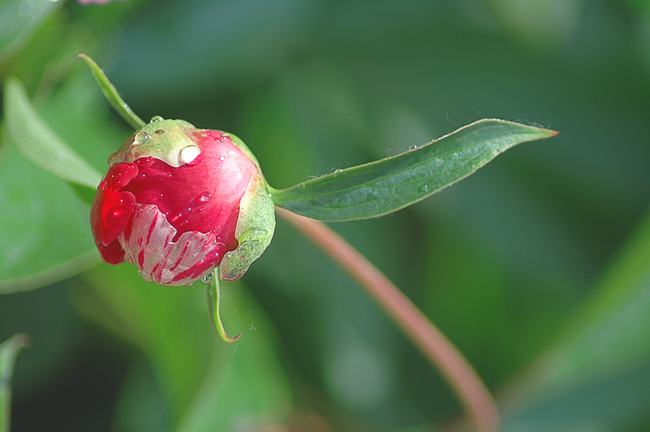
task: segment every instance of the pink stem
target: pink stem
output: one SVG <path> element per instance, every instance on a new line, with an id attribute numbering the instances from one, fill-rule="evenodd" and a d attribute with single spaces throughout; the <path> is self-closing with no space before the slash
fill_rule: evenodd
<path id="1" fill-rule="evenodd" d="M 325 252 L 354 278 L 385 310 L 405 333 L 443 375 L 462 403 L 467 415 L 472 418 L 479 432 L 491 432 L 496 430 L 498 422 L 498 412 L 493 398 L 474 369 L 458 350 L 426 316 L 380 271 L 359 252 L 326 225 L 321 222 L 302 216 L 276 206 L 277 213 L 289 222 Z"/>

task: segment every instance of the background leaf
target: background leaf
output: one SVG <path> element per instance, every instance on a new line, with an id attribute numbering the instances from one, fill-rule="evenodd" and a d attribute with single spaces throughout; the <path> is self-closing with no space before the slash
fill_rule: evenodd
<path id="1" fill-rule="evenodd" d="M 32 289 L 69 277 L 98 263 L 99 257 L 91 237 L 87 205 L 82 204 L 66 182 L 36 167 L 24 159 L 13 147 L 6 150 L 0 165 L 0 199 L 5 209 L 0 215 L 0 293 L 4 293 Z M 5 146 L 11 145 L 12 141 L 5 139 Z"/>
<path id="2" fill-rule="evenodd" d="M 28 336 L 19 334 L 0 344 L 0 432 L 9 432 L 10 428 L 11 400 L 11 381 L 15 359 L 19 351 L 28 345 Z"/>
<path id="3" fill-rule="evenodd" d="M 340 221 L 377 217 L 400 209 L 421 200 L 469 175 L 486 164 L 499 154 L 519 143 L 553 136 L 556 132 L 499 120 L 480 120 L 417 149 L 412 149 L 400 155 L 343 170 L 299 184 L 287 189 L 273 192 L 273 198 L 277 205 L 302 215 L 321 220 Z"/>
<path id="4" fill-rule="evenodd" d="M 261 426 L 269 422 L 279 421 L 287 417 L 290 407 L 290 390 L 273 345 L 273 327 L 239 283 L 223 283 L 221 288 L 224 299 L 224 321 L 233 333 L 243 332 L 241 339 L 233 345 L 223 344 L 210 326 L 203 283 L 190 287 L 163 287 L 143 282 L 131 266 L 120 266 L 116 269 L 103 265 L 83 276 L 93 291 L 77 291 L 76 297 L 84 313 L 107 326 L 114 332 L 140 346 L 156 374 L 163 397 L 163 410 L 166 429 L 188 432 L 208 430 L 232 430 L 242 423 Z"/>
<path id="5" fill-rule="evenodd" d="M 60 139 L 43 121 L 29 102 L 24 88 L 18 79 L 11 77 L 6 80 L 4 95 L 5 125 L 9 137 L 25 157 L 40 168 L 68 181 L 94 188 L 98 185 L 102 175 L 98 172 Z"/>
<path id="6" fill-rule="evenodd" d="M 520 401 L 508 401 L 516 406 L 521 404 L 522 395 L 527 395 L 527 401 L 508 421 L 507 430 L 550 430 L 554 427 L 567 431 L 578 425 L 596 430 L 619 430 L 627 425 L 629 418 L 647 414 L 647 407 L 650 403 L 650 388 L 646 385 L 650 377 L 650 267 L 650 213 L 648 213 L 602 276 L 592 297 L 568 325 L 564 336 L 541 357 L 538 363 L 527 372 L 510 395 Z"/>
<path id="7" fill-rule="evenodd" d="M 0 20 L 3 24 L 0 28 L 0 62 L 4 61 L 13 54 L 20 50 L 21 46 L 25 44 L 33 33 L 38 30 L 39 26 L 61 6 L 62 1 L 43 1 L 27 2 L 19 0 L 5 0 L 0 5 Z"/>

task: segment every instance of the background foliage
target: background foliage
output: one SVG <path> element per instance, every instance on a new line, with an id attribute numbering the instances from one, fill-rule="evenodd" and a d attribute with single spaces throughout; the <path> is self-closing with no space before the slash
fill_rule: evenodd
<path id="1" fill-rule="evenodd" d="M 331 224 L 394 280 L 459 347 L 498 396 L 506 431 L 642 431 L 650 428 L 650 248 L 650 176 L 650 10 L 646 2 L 627 0 L 304 1 L 270 0 L 121 1 L 102 6 L 82 6 L 73 1 L 7 0 L 0 3 L 0 78 L 18 77 L 36 109 L 29 124 L 12 122 L 11 86 L 4 87 L 0 178 L 0 342 L 19 332 L 31 335 L 32 345 L 18 355 L 13 376 L 12 431 L 24 431 L 383 430 L 432 431 L 461 415 L 458 404 L 437 374 L 365 294 L 315 249 L 282 222 L 269 249 L 241 281 L 224 286 L 226 327 L 244 334 L 234 347 L 218 343 L 209 325 L 202 287 L 170 288 L 143 283 L 132 267 L 102 265 L 93 247 L 85 205 L 71 185 L 31 165 L 15 149 L 16 140 L 32 138 L 34 131 L 63 140 L 102 173 L 106 158 L 131 132 L 104 100 L 76 53 L 87 52 L 99 61 L 131 107 L 145 120 L 156 114 L 235 133 L 255 152 L 271 185 L 280 189 L 314 176 L 405 151 L 484 116 L 537 123 L 561 131 L 555 139 L 518 146 L 471 177 L 410 208 L 376 220 Z"/>

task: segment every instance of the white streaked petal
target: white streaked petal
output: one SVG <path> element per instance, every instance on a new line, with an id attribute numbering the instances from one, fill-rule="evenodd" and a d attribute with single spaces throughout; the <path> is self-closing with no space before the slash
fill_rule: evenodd
<path id="1" fill-rule="evenodd" d="M 199 279 L 213 268 L 196 270 L 201 273 L 192 272 L 186 277 L 174 282 L 174 278 L 203 261 L 213 249 L 224 245 L 218 242 L 214 233 L 187 232 L 182 234 L 176 242 L 172 241 L 177 231 L 155 205 L 136 204 L 131 223 L 132 228 L 129 238 L 122 232 L 118 238 L 126 254 L 126 260 L 136 265 L 145 281 L 153 281 L 162 285 L 188 285 Z"/>

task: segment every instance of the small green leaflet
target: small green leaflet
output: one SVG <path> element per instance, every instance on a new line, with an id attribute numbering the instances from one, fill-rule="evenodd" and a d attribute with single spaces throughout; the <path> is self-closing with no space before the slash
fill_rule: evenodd
<path id="1" fill-rule="evenodd" d="M 29 341 L 28 335 L 18 334 L 8 340 L 0 344 L 0 432 L 9 432 L 10 428 L 11 400 L 11 389 L 10 384 L 13 373 L 13 368 L 16 356 L 20 350 L 28 345 Z"/>
<path id="2" fill-rule="evenodd" d="M 139 129 L 146 124 L 139 116 L 133 112 L 120 96 L 118 92 L 103 71 L 92 58 L 83 53 L 78 55 L 78 57 L 84 60 L 91 70 L 95 79 L 107 101 L 109 102 L 120 116 L 135 129 Z"/>
<path id="3" fill-rule="evenodd" d="M 499 154 L 519 143 L 556 136 L 556 131 L 495 119 L 484 119 L 461 128 L 426 145 L 389 158 L 335 172 L 282 190 L 271 190 L 276 205 L 305 216 L 324 221 L 341 221 L 373 218 L 393 212 L 419 201 L 468 176 L 492 160 Z"/>

